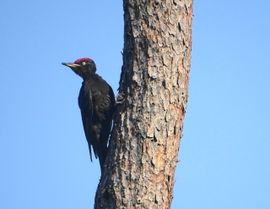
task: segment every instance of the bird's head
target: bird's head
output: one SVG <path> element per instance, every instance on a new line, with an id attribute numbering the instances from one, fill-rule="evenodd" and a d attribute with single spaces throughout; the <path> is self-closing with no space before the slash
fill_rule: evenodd
<path id="1" fill-rule="evenodd" d="M 75 62 L 71 63 L 61 63 L 64 65 L 70 68 L 77 74 L 84 79 L 91 75 L 91 74 L 95 74 L 96 70 L 96 66 L 94 61 L 92 59 L 88 58 L 79 58 L 81 59 L 77 59 Z"/>

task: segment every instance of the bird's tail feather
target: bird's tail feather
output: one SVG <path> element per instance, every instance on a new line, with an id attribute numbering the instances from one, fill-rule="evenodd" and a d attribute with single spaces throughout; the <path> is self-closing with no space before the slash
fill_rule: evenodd
<path id="1" fill-rule="evenodd" d="M 92 156 L 92 148 L 90 144 L 88 144 L 89 149 L 89 153 L 91 162 L 93 161 Z"/>

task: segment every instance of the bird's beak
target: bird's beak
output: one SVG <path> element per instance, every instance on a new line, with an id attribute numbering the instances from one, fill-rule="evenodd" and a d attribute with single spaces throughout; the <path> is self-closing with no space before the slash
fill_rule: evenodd
<path id="1" fill-rule="evenodd" d="M 71 63 L 65 63 L 63 62 L 62 64 L 73 69 L 79 67 L 80 65 L 79 64 Z"/>

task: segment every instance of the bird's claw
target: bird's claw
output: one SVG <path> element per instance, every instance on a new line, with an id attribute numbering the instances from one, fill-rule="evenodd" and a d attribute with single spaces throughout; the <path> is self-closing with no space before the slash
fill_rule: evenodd
<path id="1" fill-rule="evenodd" d="M 118 105 L 123 104 L 125 99 L 124 100 L 124 95 L 125 94 L 121 93 L 117 95 L 116 101 L 116 105 Z"/>

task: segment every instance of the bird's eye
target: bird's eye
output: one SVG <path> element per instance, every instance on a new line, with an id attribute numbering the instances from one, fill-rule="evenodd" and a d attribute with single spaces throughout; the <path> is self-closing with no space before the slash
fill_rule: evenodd
<path id="1" fill-rule="evenodd" d="M 86 62 L 82 62 L 82 65 L 86 65 Z"/>

